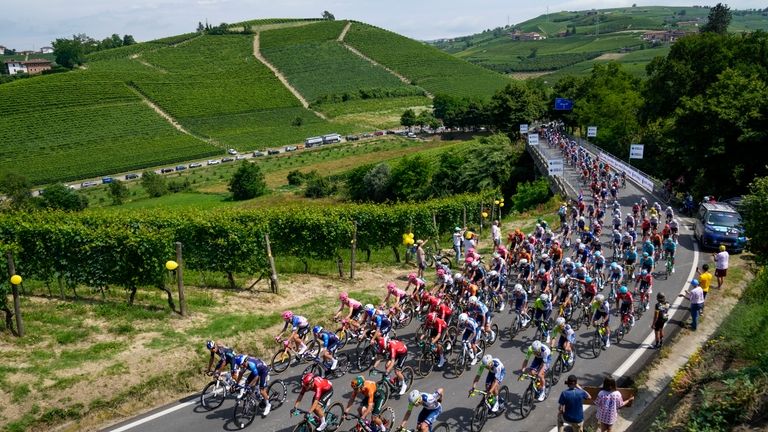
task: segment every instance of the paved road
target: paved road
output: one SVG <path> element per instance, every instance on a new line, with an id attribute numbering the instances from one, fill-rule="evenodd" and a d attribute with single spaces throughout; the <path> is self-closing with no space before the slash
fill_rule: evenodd
<path id="1" fill-rule="evenodd" d="M 655 352 L 647 343 L 654 341 L 650 325 L 652 314 L 646 312 L 620 344 L 614 344 L 595 359 L 586 344 L 592 335 L 593 329 L 583 329 L 578 332 L 579 355 L 572 373 L 577 375 L 583 385 L 600 385 L 606 373 L 612 373 L 619 377 L 632 377 L 651 360 Z M 500 431 L 515 430 L 539 432 L 550 431 L 555 426 L 558 395 L 565 387 L 562 379 L 554 388 L 551 396 L 546 401 L 538 403 L 527 418 L 521 419 L 517 410 L 518 399 L 527 386 L 527 382 L 520 382 L 512 372 L 519 369 L 524 358 L 523 351 L 533 338 L 533 330 L 529 329 L 512 340 L 505 337 L 487 351 L 501 359 L 508 372 L 504 383 L 510 387 L 512 408 L 497 418 L 489 420 L 484 431 Z M 202 410 L 194 396 L 106 429 L 113 432 L 131 431 L 186 432 L 221 430 L 236 430 L 232 420 L 233 400 L 228 400 L 219 409 L 209 412 Z M 437 372 L 414 382 L 414 387 L 428 392 L 439 386 L 444 387 L 446 394 L 441 420 L 449 422 L 453 431 L 468 431 L 472 410 L 478 402 L 478 398 L 468 399 L 467 392 L 474 376 L 474 371 L 468 371 L 458 378 Z M 655 291 L 665 293 L 670 303 L 675 302 L 681 290 L 692 276 L 694 266 L 698 261 L 698 253 L 694 249 L 690 228 L 685 221 L 682 225 L 675 272 L 668 279 L 660 278 L 655 283 Z M 298 422 L 298 418 L 289 416 L 289 411 L 296 397 L 298 375 L 304 366 L 287 370 L 277 378 L 288 379 L 288 401 L 264 419 L 258 419 L 250 426 L 249 430 L 289 432 Z M 624 215 L 643 193 L 633 184 L 628 183 L 627 188 L 621 191 L 620 201 Z M 677 308 L 666 329 L 668 338 L 679 329 L 680 322 L 688 314 L 686 301 L 684 309 Z M 335 381 L 335 400 L 348 397 L 351 375 Z M 407 406 L 405 397 L 389 401 L 389 405 L 394 409 L 399 423 Z M 509 324 L 512 316 L 505 311 L 496 315 L 495 321 L 503 328 Z M 400 333 L 407 334 L 415 331 L 415 323 Z M 618 317 L 612 317 L 611 329 L 618 325 Z M 353 425 L 346 421 L 340 430 L 348 430 Z M 555 152 L 543 143 L 542 150 Z M 409 426 L 413 427 L 414 415 Z"/>

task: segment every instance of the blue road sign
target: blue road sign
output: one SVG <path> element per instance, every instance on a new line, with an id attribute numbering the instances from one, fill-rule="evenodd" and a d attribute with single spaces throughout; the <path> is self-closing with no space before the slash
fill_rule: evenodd
<path id="1" fill-rule="evenodd" d="M 573 100 L 565 98 L 556 98 L 555 101 L 555 110 L 568 111 L 572 110 L 573 108 Z"/>

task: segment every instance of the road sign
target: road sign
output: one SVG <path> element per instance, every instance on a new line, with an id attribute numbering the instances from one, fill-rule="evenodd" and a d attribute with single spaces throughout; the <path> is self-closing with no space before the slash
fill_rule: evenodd
<path id="1" fill-rule="evenodd" d="M 520 124 L 520 133 L 523 134 L 527 134 L 528 132 L 528 124 Z"/>
<path id="2" fill-rule="evenodd" d="M 587 137 L 596 137 L 597 133 L 597 127 L 595 126 L 589 126 L 588 129 L 587 133 Z"/>
<path id="3" fill-rule="evenodd" d="M 573 100 L 565 98 L 556 98 L 555 101 L 555 110 L 562 111 L 571 111 L 573 108 Z"/>
<path id="4" fill-rule="evenodd" d="M 558 166 L 563 167 L 563 159 L 549 159 L 548 162 L 548 167 L 553 168 L 551 167 Z"/>
<path id="5" fill-rule="evenodd" d="M 564 169 L 563 159 L 550 159 L 547 161 L 548 169 L 548 175 L 552 176 L 553 175 L 563 175 Z"/>
<path id="6" fill-rule="evenodd" d="M 534 133 L 532 133 L 528 135 L 528 141 L 529 145 L 538 145 L 539 143 L 539 138 L 538 134 Z"/>
<path id="7" fill-rule="evenodd" d="M 643 159 L 644 148 L 644 144 L 632 144 L 630 148 L 630 154 L 629 158 L 632 159 Z"/>

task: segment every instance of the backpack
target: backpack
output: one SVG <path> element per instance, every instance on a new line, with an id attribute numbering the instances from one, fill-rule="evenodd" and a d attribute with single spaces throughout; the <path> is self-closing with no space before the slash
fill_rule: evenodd
<path id="1" fill-rule="evenodd" d="M 669 307 L 670 309 L 669 303 L 663 303 L 662 305 L 661 303 L 659 310 L 660 314 L 660 318 L 663 322 L 667 322 L 669 318 Z"/>

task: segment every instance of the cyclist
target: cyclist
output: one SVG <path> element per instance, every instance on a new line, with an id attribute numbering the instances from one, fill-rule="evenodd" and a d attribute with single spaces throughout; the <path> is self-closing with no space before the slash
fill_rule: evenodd
<path id="1" fill-rule="evenodd" d="M 490 326 L 491 322 L 492 314 L 488 307 L 475 296 L 471 296 L 468 301 L 469 307 L 467 311 L 470 315 L 474 317 L 477 322 L 483 330 L 489 333 L 491 332 Z"/>
<path id="2" fill-rule="evenodd" d="M 437 277 L 435 284 L 436 288 L 436 292 L 447 292 L 452 288 L 453 284 L 453 278 L 450 272 L 442 268 L 438 268 L 436 272 Z"/>
<path id="3" fill-rule="evenodd" d="M 653 255 L 655 262 L 659 261 L 661 253 L 663 239 L 659 232 L 654 231 L 651 236 L 650 240 L 654 248 L 655 255 Z"/>
<path id="4" fill-rule="evenodd" d="M 566 257 L 563 261 L 562 268 L 562 273 L 566 275 L 572 276 L 574 273 L 575 267 L 571 259 L 571 258 Z"/>
<path id="5" fill-rule="evenodd" d="M 538 377 L 538 388 L 536 389 L 539 401 L 543 401 L 546 397 L 545 375 L 551 364 L 551 352 L 550 348 L 538 340 L 534 340 L 527 350 L 525 358 L 521 367 L 520 374 L 524 373 L 531 357 L 531 356 L 535 356 L 529 367 L 530 373 Z"/>
<path id="6" fill-rule="evenodd" d="M 427 331 L 423 337 L 428 337 L 431 344 L 436 346 L 437 355 L 439 356 L 437 367 L 439 368 L 443 366 L 445 362 L 445 358 L 442 346 L 439 342 L 444 335 L 448 327 L 446 322 L 438 317 L 436 313 L 433 312 L 428 314 L 425 319 L 425 327 Z"/>
<path id="7" fill-rule="evenodd" d="M 497 358 L 495 358 L 489 354 L 486 354 L 482 359 L 481 364 L 473 381 L 470 392 L 470 396 L 475 390 L 475 386 L 479 380 L 485 367 L 488 369 L 488 374 L 486 378 L 486 391 L 488 394 L 493 396 L 493 404 L 491 408 L 492 413 L 498 412 L 499 406 L 498 394 L 502 382 L 505 376 L 505 368 L 502 362 Z"/>
<path id="8" fill-rule="evenodd" d="M 592 277 L 587 276 L 584 281 L 578 280 L 576 281 L 583 285 L 583 293 L 582 291 L 583 298 L 583 302 L 589 302 L 593 299 L 597 292 L 597 285 Z"/>
<path id="9" fill-rule="evenodd" d="M 408 398 L 409 404 L 406 412 L 400 425 L 401 429 L 405 429 L 413 409 L 416 405 L 421 405 L 422 409 L 417 419 L 417 432 L 426 432 L 430 431 L 438 417 L 442 412 L 442 407 L 441 403 L 444 393 L 442 388 L 438 388 L 434 393 L 423 393 L 415 389 L 411 391 Z"/>
<path id="10" fill-rule="evenodd" d="M 672 207 L 671 206 L 667 206 L 666 210 L 665 208 L 666 223 L 669 223 L 674 217 L 674 211 Z"/>
<path id="11" fill-rule="evenodd" d="M 574 361 L 572 347 L 576 340 L 576 333 L 569 324 L 567 324 L 564 317 L 558 317 L 555 323 L 552 334 L 553 336 L 550 347 L 555 347 L 555 338 L 557 338 L 557 347 L 562 350 L 567 354 L 567 361 L 569 365 L 572 365 Z"/>
<path id="12" fill-rule="evenodd" d="M 632 207 L 632 213 L 635 218 L 635 219 L 639 218 L 640 212 L 640 208 L 639 203 L 635 202 Z"/>
<path id="13" fill-rule="evenodd" d="M 593 314 L 592 321 L 591 319 L 593 325 L 597 326 L 597 322 L 602 319 L 603 321 L 600 325 L 604 327 L 605 331 L 605 348 L 610 348 L 610 329 L 609 325 L 610 313 L 610 304 L 604 297 L 602 294 L 597 294 L 592 304 Z"/>
<path id="14" fill-rule="evenodd" d="M 349 309 L 345 318 L 349 321 L 354 329 L 358 328 L 358 323 L 360 316 L 363 311 L 363 304 L 360 302 L 349 297 L 346 292 L 341 292 L 339 295 L 340 305 L 339 309 L 334 316 L 334 319 L 339 319 L 345 307 Z"/>
<path id="15" fill-rule="evenodd" d="M 621 241 L 621 250 L 625 252 L 629 250 L 633 246 L 633 239 L 629 229 L 622 234 Z"/>
<path id="16" fill-rule="evenodd" d="M 283 312 L 282 317 L 284 321 L 284 326 L 280 333 L 276 337 L 276 339 L 281 339 L 283 335 L 290 325 L 291 329 L 291 333 L 289 340 L 293 342 L 298 354 L 301 355 L 306 351 L 307 347 L 303 341 L 304 336 L 308 333 L 310 329 L 308 319 L 299 315 L 295 315 L 290 310 Z"/>
<path id="17" fill-rule="evenodd" d="M 534 314 L 534 321 L 540 321 L 543 327 L 544 334 L 548 343 L 550 338 L 548 326 L 546 324 L 550 318 L 553 307 L 548 293 L 542 293 L 534 302 L 533 306 Z"/>
<path id="18" fill-rule="evenodd" d="M 315 325 L 312 330 L 315 339 L 321 347 L 321 351 L 320 356 L 325 363 L 326 364 L 330 365 L 330 370 L 336 370 L 339 361 L 335 358 L 335 354 L 338 348 L 339 340 L 338 336 L 334 333 L 323 329 L 323 326 Z"/>
<path id="19" fill-rule="evenodd" d="M 552 244 L 549 254 L 553 262 L 554 263 L 558 263 L 561 259 L 563 255 L 563 251 L 560 245 L 560 241 L 555 240 Z"/>
<path id="20" fill-rule="evenodd" d="M 541 292 L 550 292 L 550 285 L 552 281 L 552 275 L 543 268 L 540 268 L 536 276 L 534 283 L 539 285 Z"/>
<path id="21" fill-rule="evenodd" d="M 469 317 L 468 313 L 463 313 L 458 316 L 459 329 L 463 330 L 462 339 L 462 343 L 467 342 L 470 344 L 470 355 L 472 359 L 471 365 L 475 365 L 478 361 L 476 353 L 480 351 L 477 345 L 480 335 L 481 327 L 477 322 L 477 321 Z"/>
<path id="22" fill-rule="evenodd" d="M 258 384 L 261 395 L 265 403 L 263 416 L 267 416 L 271 409 L 271 405 L 269 401 L 269 396 L 267 392 L 267 383 L 269 379 L 269 375 L 270 367 L 260 359 L 243 354 L 236 356 L 234 364 L 238 368 L 233 378 L 236 382 L 241 377 L 240 384 L 242 387 L 238 396 L 239 399 L 243 396 L 247 388 L 252 388 L 255 378 L 259 377 Z M 250 372 L 246 381 L 244 374 L 246 370 Z"/>
<path id="23" fill-rule="evenodd" d="M 419 278 L 416 273 L 410 273 L 408 276 L 408 283 L 405 289 L 406 293 L 412 284 L 415 287 L 413 292 L 414 296 L 421 291 L 425 289 L 426 282 L 423 278 Z"/>
<path id="24" fill-rule="evenodd" d="M 633 297 L 631 292 L 629 292 L 626 286 L 621 286 L 617 294 L 616 299 L 616 304 L 619 311 L 622 322 L 626 319 L 628 319 L 630 323 L 630 326 L 634 326 L 635 317 L 632 313 L 632 309 Z"/>
<path id="25" fill-rule="evenodd" d="M 485 282 L 485 270 L 483 266 L 480 266 L 480 261 L 475 259 L 470 265 L 469 273 L 467 277 L 471 282 L 480 286 L 484 286 Z"/>
<path id="26" fill-rule="evenodd" d="M 526 258 L 522 258 L 518 260 L 519 278 L 520 280 L 524 280 L 528 286 L 531 284 L 532 276 L 533 264 L 529 264 L 529 260 Z"/>
<path id="27" fill-rule="evenodd" d="M 675 271 L 674 264 L 675 258 L 676 244 L 670 236 L 664 241 L 663 245 L 663 249 L 665 254 L 665 258 L 671 262 L 672 268 L 671 272 L 674 273 Z"/>
<path id="28" fill-rule="evenodd" d="M 647 253 L 651 256 L 653 256 L 656 248 L 655 246 L 650 239 L 646 239 L 648 240 L 645 240 L 642 247 L 642 251 L 643 253 Z"/>
<path id="29" fill-rule="evenodd" d="M 671 236 L 675 243 L 679 242 L 678 241 L 679 221 L 676 219 L 672 219 L 669 223 L 670 230 Z"/>
<path id="30" fill-rule="evenodd" d="M 587 271 L 586 267 L 579 262 L 577 262 L 574 266 L 574 271 L 572 277 L 579 280 L 584 280 L 587 276 Z"/>
<path id="31" fill-rule="evenodd" d="M 233 349 L 222 344 L 219 344 L 209 339 L 206 343 L 206 347 L 210 352 L 210 359 L 206 370 L 206 374 L 211 374 L 214 359 L 217 354 L 219 356 L 219 360 L 213 370 L 213 372 L 217 373 L 222 371 L 225 365 L 229 364 L 232 374 L 234 375 L 236 366 L 234 362 L 236 355 L 237 355 Z"/>
<path id="32" fill-rule="evenodd" d="M 653 269 L 655 266 L 655 262 L 652 256 L 647 252 L 643 252 L 643 257 L 640 264 L 641 268 L 641 270 L 645 270 L 650 273 L 651 273 Z"/>
<path id="33" fill-rule="evenodd" d="M 392 323 L 388 316 L 375 308 L 372 304 L 367 304 L 365 307 L 365 311 L 369 321 L 373 324 L 374 332 L 373 337 L 380 335 L 387 339 L 387 337 L 392 328 Z M 372 337 L 371 341 L 373 341 Z"/>
<path id="34" fill-rule="evenodd" d="M 634 277 L 634 266 L 637 260 L 638 256 L 636 248 L 633 244 L 627 250 L 624 256 L 625 266 L 629 266 L 632 270 L 630 276 L 630 277 Z"/>
<path id="35" fill-rule="evenodd" d="M 348 403 L 344 411 L 345 416 L 348 413 L 358 394 L 360 394 L 362 398 L 358 411 L 359 416 L 364 420 L 370 413 L 372 424 L 380 431 L 385 431 L 384 425 L 380 416 L 385 399 L 383 392 L 378 392 L 376 382 L 370 380 L 366 380 L 361 376 L 357 376 L 351 380 L 352 393 Z"/>
<path id="36" fill-rule="evenodd" d="M 521 284 L 516 284 L 513 291 L 512 296 L 513 305 L 515 312 L 520 314 L 523 321 L 522 324 L 523 326 L 527 325 L 530 320 L 530 318 L 527 313 L 528 305 L 528 300 L 526 292 Z"/>
<path id="37" fill-rule="evenodd" d="M 394 368 L 396 377 L 401 384 L 399 394 L 404 395 L 407 389 L 407 383 L 401 371 L 408 354 L 407 346 L 401 341 L 395 339 L 385 340 L 382 336 L 376 339 L 376 345 L 381 356 L 387 361 L 385 365 L 385 373 L 387 378 Z M 378 358 L 373 365 L 374 370 L 380 361 Z"/>
<path id="38" fill-rule="evenodd" d="M 394 310 L 400 314 L 400 318 L 402 319 L 403 315 L 401 307 L 401 304 L 407 296 L 406 291 L 398 289 L 395 283 L 391 282 L 387 284 L 387 295 L 382 302 L 382 306 L 386 306 L 388 301 L 391 296 L 395 300 L 392 306 Z"/>
<path id="39" fill-rule="evenodd" d="M 439 318 L 447 322 L 451 316 L 453 312 L 452 308 L 444 301 L 440 301 L 440 299 L 433 297 L 434 302 L 432 304 L 433 307 L 430 310 L 430 312 L 435 312 Z"/>
<path id="40" fill-rule="evenodd" d="M 310 372 L 303 375 L 301 379 L 301 391 L 294 405 L 294 410 L 298 409 L 300 403 L 304 395 L 308 391 L 314 391 L 314 397 L 309 411 L 315 414 L 322 421 L 315 431 L 323 431 L 327 426 L 327 424 L 324 410 L 333 395 L 333 387 L 331 382 L 327 379 L 317 376 Z"/>
<path id="41" fill-rule="evenodd" d="M 610 283 L 620 284 L 623 279 L 624 275 L 623 270 L 618 263 L 614 261 L 611 264 L 608 271 L 608 279 Z"/>
<path id="42" fill-rule="evenodd" d="M 625 218 L 625 227 L 627 230 L 632 229 L 634 228 L 635 222 L 635 218 L 632 214 L 628 213 Z"/>
<path id="43" fill-rule="evenodd" d="M 543 252 L 539 260 L 539 271 L 544 270 L 550 274 L 553 267 L 553 261 L 547 252 Z"/>
<path id="44" fill-rule="evenodd" d="M 642 270 L 635 280 L 635 290 L 639 286 L 640 302 L 646 301 L 645 309 L 648 310 L 649 306 L 648 302 L 649 296 L 652 292 L 653 282 L 653 277 L 651 273 L 646 270 Z"/>
<path id="45" fill-rule="evenodd" d="M 593 267 L 595 275 L 602 275 L 606 262 L 605 258 L 600 251 L 595 251 L 593 254 Z"/>
<path id="46" fill-rule="evenodd" d="M 570 300 L 570 291 L 567 285 L 567 279 L 570 277 L 564 276 L 560 276 L 555 283 L 555 290 L 554 294 L 557 299 L 557 303 L 563 305 Z"/>

